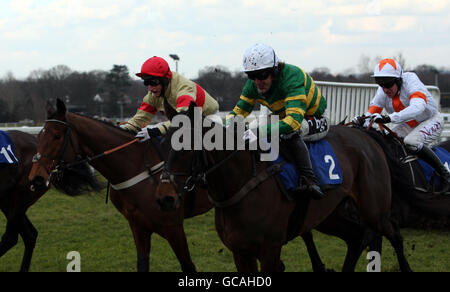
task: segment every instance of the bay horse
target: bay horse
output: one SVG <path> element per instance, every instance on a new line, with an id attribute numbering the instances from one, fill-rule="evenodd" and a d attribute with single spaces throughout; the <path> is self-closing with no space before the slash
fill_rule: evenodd
<path id="1" fill-rule="evenodd" d="M 137 270 L 141 272 L 150 270 L 149 264 L 151 245 L 151 237 L 153 233 L 157 233 L 168 241 L 175 254 L 184 272 L 193 272 L 196 268 L 191 259 L 183 226 L 183 219 L 207 212 L 212 206 L 206 196 L 197 196 L 191 200 L 187 197 L 178 212 L 170 213 L 162 212 L 154 197 L 154 193 L 160 177 L 156 173 L 163 163 L 164 154 L 153 139 L 145 143 L 133 143 L 134 134 L 114 125 L 85 116 L 68 112 L 63 101 L 57 99 L 56 109 L 47 108 L 48 119 L 38 137 L 37 155 L 29 176 L 31 183 L 37 188 L 45 187 L 47 182 L 52 181 L 52 175 L 57 176 L 60 169 L 69 168 L 80 161 L 87 160 L 102 175 L 111 183 L 110 198 L 115 207 L 128 220 L 135 242 L 137 253 Z M 125 144 L 130 145 L 113 152 L 109 150 Z"/>
<path id="2" fill-rule="evenodd" d="M 38 236 L 38 232 L 29 219 L 26 214 L 27 210 L 43 196 L 48 189 L 47 187 L 36 190 L 30 189 L 30 184 L 28 179 L 28 175 L 32 166 L 32 159 L 37 150 L 37 140 L 35 136 L 21 131 L 12 130 L 7 132 L 10 136 L 15 149 L 15 155 L 18 160 L 18 164 L 4 164 L 0 165 L 0 176 L 2 179 L 0 186 L 0 208 L 4 214 L 7 220 L 5 233 L 3 235 L 0 244 L 0 257 L 2 256 L 17 244 L 19 234 L 22 238 L 25 246 L 24 253 L 20 269 L 21 273 L 29 270 L 33 253 Z M 64 172 L 56 182 L 55 180 L 55 186 L 64 193 L 68 195 L 73 196 L 82 194 L 86 191 L 97 190 L 99 185 L 95 178 L 85 171 L 86 165 L 80 165 L 76 169 Z"/>
<path id="3" fill-rule="evenodd" d="M 170 128 L 163 142 L 167 147 L 171 147 L 156 195 L 162 206 L 172 210 L 179 204 L 180 196 L 179 189 L 190 186 L 197 181 L 206 181 L 210 198 L 215 204 L 215 217 L 216 229 L 223 243 L 232 251 L 238 272 L 257 272 L 257 259 L 261 265 L 261 271 L 280 271 L 282 264 L 280 257 L 282 246 L 298 235 L 307 234 L 327 218 L 346 197 L 354 198 L 364 224 L 388 238 L 395 250 L 402 271 L 411 271 L 403 250 L 403 240 L 398 226 L 390 220 L 391 196 L 391 182 L 388 163 L 381 147 L 372 139 L 359 130 L 343 126 L 333 126 L 325 139 L 332 145 L 343 173 L 343 183 L 338 187 L 327 191 L 323 200 L 310 200 L 305 196 L 296 202 L 288 200 L 283 196 L 275 176 L 276 167 L 266 162 L 256 163 L 255 152 L 247 150 L 237 151 L 214 149 L 188 150 L 173 150 L 172 137 L 182 128 L 178 127 Z M 195 104 L 191 104 L 186 114 L 193 125 Z M 191 137 L 195 137 L 199 130 L 190 127 Z M 226 140 L 227 131 L 222 129 L 222 142 Z M 302 214 L 295 219 L 292 214 Z M 190 140 L 192 148 L 196 142 Z M 302 211 L 296 213 L 296 207 Z"/>

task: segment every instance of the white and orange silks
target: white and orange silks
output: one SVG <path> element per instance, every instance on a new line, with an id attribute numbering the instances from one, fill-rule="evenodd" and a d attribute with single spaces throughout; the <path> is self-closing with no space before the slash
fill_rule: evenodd
<path id="1" fill-rule="evenodd" d="M 443 118 L 438 109 L 438 106 L 433 97 L 415 73 L 409 72 L 404 72 L 401 77 L 403 81 L 402 86 L 397 95 L 391 99 L 386 95 L 380 86 L 375 96 L 371 102 L 366 117 L 376 113 L 381 113 L 384 108 L 388 114 L 392 123 L 397 124 L 393 129 L 399 136 L 404 138 L 405 144 L 413 151 L 418 151 L 422 149 L 423 145 L 432 146 L 439 138 L 443 129 L 444 122 Z"/>

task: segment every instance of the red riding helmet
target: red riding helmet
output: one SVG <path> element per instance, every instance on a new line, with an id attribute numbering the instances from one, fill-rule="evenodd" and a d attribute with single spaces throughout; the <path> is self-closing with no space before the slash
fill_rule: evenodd
<path id="1" fill-rule="evenodd" d="M 170 79 L 172 78 L 172 73 L 168 64 L 164 59 L 160 57 L 155 56 L 145 61 L 141 68 L 141 72 L 136 74 L 136 76 L 140 77 L 144 77 L 145 75 L 149 75 L 158 77 L 162 77 Z"/>

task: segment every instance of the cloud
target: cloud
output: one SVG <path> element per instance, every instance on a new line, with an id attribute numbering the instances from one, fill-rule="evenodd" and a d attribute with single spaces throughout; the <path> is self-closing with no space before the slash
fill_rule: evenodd
<path id="1" fill-rule="evenodd" d="M 351 62 L 361 54 L 377 54 L 382 55 L 398 51 L 408 52 L 411 47 L 427 47 L 432 45 L 434 49 L 450 42 L 447 36 L 450 29 L 450 21 L 447 16 L 450 9 L 449 1 L 437 0 L 430 1 L 410 0 L 350 0 L 346 1 L 334 0 L 312 1 L 274 0 L 113 0 L 19 0 L 0 3 L 0 37 L 1 49 L 6 56 L 1 57 L 1 70 L 15 69 L 24 71 L 19 76 L 27 75 L 26 70 L 42 67 L 49 68 L 60 63 L 67 65 L 75 70 L 110 69 L 113 64 L 127 64 L 131 73 L 139 69 L 143 61 L 154 55 L 168 58 L 168 54 L 175 53 L 181 57 L 180 71 L 192 77 L 205 66 L 223 65 L 233 70 L 239 68 L 243 51 L 253 43 L 264 42 L 272 45 L 285 61 L 306 67 L 327 66 L 333 70 Z M 27 58 L 28 63 L 21 62 L 25 51 L 32 51 L 34 58 Z"/>

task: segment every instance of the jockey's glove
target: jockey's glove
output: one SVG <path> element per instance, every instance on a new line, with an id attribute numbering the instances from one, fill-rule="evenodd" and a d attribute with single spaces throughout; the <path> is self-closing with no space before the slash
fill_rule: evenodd
<path id="1" fill-rule="evenodd" d="M 377 113 L 373 115 L 371 119 L 375 122 L 384 124 L 389 123 L 391 122 L 391 118 L 387 115 L 382 115 L 378 113 Z"/>
<path id="2" fill-rule="evenodd" d="M 138 142 L 143 142 L 155 137 L 161 136 L 162 134 L 158 127 L 151 126 L 147 126 L 137 133 L 136 138 L 138 138 L 141 140 Z"/>
<path id="3" fill-rule="evenodd" d="M 362 115 L 358 115 L 356 116 L 352 119 L 352 123 L 357 126 L 362 126 L 364 124 L 365 120 L 365 116 L 364 115 L 360 116 Z"/>

